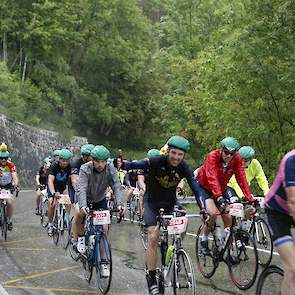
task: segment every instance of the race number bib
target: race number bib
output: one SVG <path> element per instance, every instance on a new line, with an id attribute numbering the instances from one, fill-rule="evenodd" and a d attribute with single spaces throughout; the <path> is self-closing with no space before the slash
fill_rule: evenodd
<path id="1" fill-rule="evenodd" d="M 244 208 L 243 204 L 239 203 L 233 203 L 235 204 L 230 204 L 229 207 L 229 214 L 232 216 L 243 218 L 244 218 Z"/>
<path id="2" fill-rule="evenodd" d="M 93 225 L 104 225 L 109 224 L 111 223 L 110 218 L 110 214 L 109 210 L 106 210 L 102 211 L 94 211 L 93 214 Z"/>
<path id="3" fill-rule="evenodd" d="M 178 217 L 172 218 L 169 222 L 167 229 L 168 229 L 168 234 L 172 235 L 177 234 L 181 234 L 185 232 L 187 227 L 187 217 L 183 216 L 182 217 Z"/>
<path id="4" fill-rule="evenodd" d="M 9 190 L 1 190 L 0 193 L 0 199 L 10 199 L 11 198 L 11 194 Z"/>
<path id="5" fill-rule="evenodd" d="M 60 195 L 60 199 L 59 197 L 58 201 L 60 204 L 70 205 L 71 203 L 71 201 L 69 195 Z"/>

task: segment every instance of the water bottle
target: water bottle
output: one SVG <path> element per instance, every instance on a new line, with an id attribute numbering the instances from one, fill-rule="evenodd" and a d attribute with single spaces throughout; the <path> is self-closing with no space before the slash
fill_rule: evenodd
<path id="1" fill-rule="evenodd" d="M 218 247 L 222 244 L 222 236 L 221 227 L 218 225 L 215 226 L 215 231 L 214 231 L 216 243 Z"/>
<path id="2" fill-rule="evenodd" d="M 95 245 L 95 235 L 90 235 L 89 238 L 88 243 L 89 249 L 93 250 Z"/>
<path id="3" fill-rule="evenodd" d="M 230 227 L 226 227 L 224 230 L 223 237 L 222 236 L 223 246 L 225 246 L 230 235 Z"/>
<path id="4" fill-rule="evenodd" d="M 172 245 L 170 245 L 167 250 L 166 254 L 165 265 L 168 266 L 172 258 L 174 250 L 174 246 Z"/>

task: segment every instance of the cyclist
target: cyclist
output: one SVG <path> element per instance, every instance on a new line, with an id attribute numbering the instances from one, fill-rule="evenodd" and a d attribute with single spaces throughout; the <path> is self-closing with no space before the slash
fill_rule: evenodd
<path id="1" fill-rule="evenodd" d="M 114 167 L 117 169 L 117 173 L 121 183 L 123 186 L 126 182 L 126 174 L 128 173 L 121 168 L 122 166 L 122 159 L 120 155 L 119 157 L 114 159 L 113 162 Z"/>
<path id="2" fill-rule="evenodd" d="M 54 161 L 58 161 L 59 159 L 59 155 L 61 151 L 62 150 L 56 149 L 58 150 L 54 150 L 53 153 L 53 157 Z"/>
<path id="3" fill-rule="evenodd" d="M 10 154 L 7 150 L 5 151 L 0 151 L 0 189 L 10 190 L 11 194 L 11 198 L 9 199 L 8 200 L 8 209 L 7 213 L 8 219 L 8 230 L 12 231 L 13 227 L 12 220 L 13 210 L 14 198 L 12 194 L 13 190 L 18 187 L 18 178 L 16 168 L 13 162 L 8 161 L 8 159 Z"/>
<path id="4" fill-rule="evenodd" d="M 295 225 L 295 149 L 286 154 L 280 163 L 277 175 L 269 191 L 265 197 L 265 211 L 268 223 L 270 226 L 272 233 L 274 244 L 279 253 L 283 263 L 284 273 L 284 277 L 281 288 L 281 295 L 294 295 L 295 285 L 295 250 L 294 241 L 291 232 L 290 227 Z"/>
<path id="5" fill-rule="evenodd" d="M 176 202 L 176 189 L 178 184 L 182 178 L 186 178 L 192 190 L 201 209 L 204 209 L 204 205 L 199 184 L 194 178 L 192 170 L 188 164 L 184 161 L 185 153 L 190 149 L 190 144 L 187 139 L 180 136 L 172 136 L 168 141 L 168 155 L 162 155 L 134 162 L 124 162 L 124 168 L 128 170 L 135 169 L 141 169 L 146 171 L 146 195 L 144 205 L 144 221 L 147 228 L 148 236 L 148 243 L 146 255 L 147 274 L 146 278 L 150 295 L 160 295 L 156 280 L 157 252 L 159 237 L 159 232 L 156 228 L 157 221 L 157 217 L 161 208 L 165 209 L 165 213 L 171 213 L 174 209 Z"/>
<path id="6" fill-rule="evenodd" d="M 80 252 L 84 253 L 85 249 L 85 239 L 77 239 L 84 236 L 84 228 L 83 224 L 89 207 L 95 210 L 103 209 L 107 210 L 106 190 L 110 186 L 115 194 L 118 204 L 122 204 L 123 197 L 122 192 L 122 187 L 118 177 L 117 172 L 113 165 L 108 164 L 107 161 L 110 156 L 109 150 L 105 146 L 99 145 L 92 149 L 91 154 L 92 160 L 89 162 L 81 166 L 77 184 L 77 195 L 79 207 L 76 211 L 73 222 L 73 237 L 72 241 L 74 248 Z M 109 270 L 106 265 L 102 264 L 102 272 L 103 276 L 109 276 Z M 105 230 L 107 231 L 107 226 Z"/>
<path id="7" fill-rule="evenodd" d="M 249 202 L 253 202 L 253 198 L 250 193 L 250 189 L 247 182 L 242 159 L 238 151 L 240 146 L 239 142 L 233 137 L 226 137 L 221 142 L 221 149 L 215 150 L 209 153 L 203 165 L 198 169 L 197 178 L 201 187 L 206 195 L 206 209 L 210 217 L 210 219 L 205 226 L 202 238 L 201 239 L 201 249 L 204 254 L 209 254 L 210 252 L 208 246 L 208 236 L 210 232 L 210 228 L 214 225 L 216 218 L 221 212 L 224 225 L 224 228 L 230 227 L 232 219 L 230 215 L 223 212 L 227 199 L 231 196 L 226 188 L 229 181 L 233 174 L 235 175 L 245 197 Z"/>
<path id="8" fill-rule="evenodd" d="M 71 173 L 70 180 L 68 188 L 69 188 L 69 194 L 72 204 L 76 204 L 77 200 L 76 199 L 75 192 L 77 184 L 78 174 L 79 176 L 80 167 L 91 160 L 91 155 L 90 157 L 91 152 L 95 145 L 91 144 L 86 144 L 81 147 L 80 151 L 81 157 L 77 159 L 74 159 L 71 163 Z"/>
<path id="9" fill-rule="evenodd" d="M 239 153 L 243 159 L 246 176 L 249 185 L 250 185 L 252 180 L 255 178 L 264 195 L 266 195 L 269 190 L 269 184 L 262 167 L 260 163 L 256 158 L 255 160 L 255 150 L 250 146 L 244 146 L 239 149 Z M 238 197 L 243 197 L 243 193 L 237 182 L 237 181 L 234 175 L 233 175 L 229 182 L 228 186 L 233 189 L 233 193 L 237 193 Z"/>
<path id="10" fill-rule="evenodd" d="M 35 214 L 37 215 L 41 214 L 39 212 L 40 201 L 41 195 L 41 191 L 45 189 L 47 185 L 48 175 L 48 170 L 51 164 L 50 160 L 48 157 L 44 159 L 43 164 L 38 171 L 35 179 L 36 181 L 37 186 L 36 189 L 36 205 Z"/>
<path id="11" fill-rule="evenodd" d="M 127 209 L 130 210 L 130 203 L 133 191 L 134 191 L 134 189 L 138 188 L 138 171 L 135 169 L 128 171 L 125 178 L 125 183 L 128 188 L 127 193 Z"/>
<path id="12" fill-rule="evenodd" d="M 48 199 L 49 197 L 48 204 L 48 235 L 52 237 L 53 231 L 53 223 L 54 212 L 56 204 L 56 200 L 60 194 L 67 194 L 68 190 L 67 188 L 69 179 L 70 178 L 71 170 L 70 160 L 73 156 L 72 152 L 67 149 L 62 149 L 59 153 L 59 162 L 56 161 L 50 166 L 48 180 Z M 70 211 L 71 207 L 72 206 L 66 205 L 67 210 Z"/>

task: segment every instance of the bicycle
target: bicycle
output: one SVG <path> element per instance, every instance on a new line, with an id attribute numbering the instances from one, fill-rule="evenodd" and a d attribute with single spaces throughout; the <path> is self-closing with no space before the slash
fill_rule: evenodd
<path id="1" fill-rule="evenodd" d="M 70 232 L 71 224 L 69 214 L 66 209 L 65 205 L 70 205 L 71 203 L 69 196 L 70 195 L 65 195 L 61 194 L 57 200 L 58 202 L 55 207 L 55 209 L 53 221 L 53 241 L 55 245 L 57 245 L 59 241 L 59 236 L 61 239 L 61 244 L 64 249 L 67 249 L 68 246 L 70 241 Z"/>
<path id="2" fill-rule="evenodd" d="M 41 225 L 44 229 L 45 228 L 48 226 L 48 195 L 47 190 L 45 187 L 42 191 L 41 189 L 41 195 L 39 209 L 40 215 L 40 219 Z"/>
<path id="3" fill-rule="evenodd" d="M 86 252 L 85 254 L 80 254 L 80 259 L 83 265 L 83 272 L 85 280 L 90 284 L 93 274 L 93 268 L 97 269 L 96 270 L 96 280 L 97 286 L 99 290 L 102 294 L 107 294 L 110 288 L 112 276 L 112 260 L 111 249 L 110 244 L 108 240 L 107 234 L 103 227 L 110 224 L 110 212 L 107 210 L 94 211 L 90 209 L 89 213 L 87 214 L 86 225 L 86 232 L 85 236 Z M 107 268 L 108 275 L 102 273 L 103 267 Z"/>
<path id="4" fill-rule="evenodd" d="M 236 202 L 236 198 L 226 205 L 226 209 L 232 217 L 232 224 L 229 230 L 225 231 L 223 237 L 221 237 L 220 227 L 215 223 L 213 227 L 211 227 L 209 237 L 209 254 L 202 251 L 200 246 L 201 238 L 201 234 L 205 225 L 201 225 L 198 230 L 196 240 L 196 256 L 198 268 L 203 276 L 206 278 L 211 278 L 214 274 L 220 262 L 225 262 L 228 267 L 231 280 L 239 289 L 244 290 L 249 289 L 254 283 L 256 279 L 258 270 L 258 257 L 256 245 L 251 235 L 248 231 L 243 230 L 239 224 L 240 219 L 244 218 L 244 203 Z M 246 270 L 249 270 L 249 277 L 245 276 Z"/>
<path id="5" fill-rule="evenodd" d="M 243 229 L 247 230 L 252 236 L 256 244 L 257 248 L 259 252 L 258 257 L 259 258 L 258 263 L 263 267 L 267 267 L 270 263 L 272 259 L 273 253 L 273 242 L 270 230 L 268 225 L 265 221 L 260 215 L 264 207 L 264 197 L 254 197 L 257 203 L 258 207 L 254 215 L 250 219 L 242 221 Z M 262 247 L 259 250 L 258 246 Z"/>
<path id="6" fill-rule="evenodd" d="M 1 234 L 5 241 L 7 240 L 8 224 L 8 218 L 7 214 L 8 206 L 8 199 L 12 198 L 11 197 L 11 193 L 10 190 L 7 190 L 3 189 L 1 190 L 0 191 L 0 198 L 1 202 L 0 211 L 0 218 Z"/>
<path id="7" fill-rule="evenodd" d="M 256 295 L 268 295 L 270 294 L 277 295 L 281 294 L 281 286 L 284 274 L 284 272 L 282 268 L 278 266 L 274 265 L 270 265 L 264 269 L 259 278 L 257 284 L 256 291 Z"/>
<path id="8" fill-rule="evenodd" d="M 157 276 L 159 289 L 161 294 L 164 294 L 166 288 L 172 288 L 174 294 L 196 294 L 196 285 L 194 269 L 190 256 L 184 249 L 182 245 L 182 240 L 181 236 L 185 233 L 187 225 L 187 217 L 183 211 L 176 208 L 172 214 L 164 215 L 164 209 L 160 209 L 156 228 L 160 230 L 160 238 L 159 245 L 161 252 L 161 268 L 157 268 Z M 168 248 L 168 236 L 172 237 L 172 242 Z"/>
<path id="9" fill-rule="evenodd" d="M 139 221 L 139 214 L 138 209 L 139 211 L 139 190 L 136 188 L 135 188 L 132 193 L 132 195 L 130 201 L 130 207 L 128 211 L 129 211 L 129 219 L 132 224 L 134 223 L 136 215 L 137 217 L 137 221 Z"/>

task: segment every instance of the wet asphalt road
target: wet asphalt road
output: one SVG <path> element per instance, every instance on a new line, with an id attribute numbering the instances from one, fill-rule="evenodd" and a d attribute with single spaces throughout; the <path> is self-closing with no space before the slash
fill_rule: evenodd
<path id="1" fill-rule="evenodd" d="M 16 201 L 13 231 L 8 233 L 8 238 L 6 242 L 0 239 L 0 283 L 8 293 L 13 295 L 42 294 L 57 294 L 61 295 L 78 294 L 98 294 L 95 289 L 94 283 L 90 284 L 84 281 L 80 263 L 74 262 L 66 251 L 59 246 L 57 247 L 53 244 L 52 239 L 48 237 L 46 232 L 40 225 L 39 217 L 34 214 L 34 192 L 21 192 L 19 197 Z M 139 230 L 136 225 L 132 225 L 127 220 L 120 224 L 112 223 L 111 232 L 111 239 L 113 259 L 113 279 L 109 295 L 127 295 L 136 294 L 147 295 L 144 268 L 144 251 L 139 238 Z M 240 291 L 234 286 L 229 277 L 227 267 L 224 263 L 221 263 L 212 279 L 204 279 L 195 267 L 197 282 L 197 294 L 212 294 L 216 295 L 229 294 L 255 294 L 255 286 L 247 291 Z M 196 230 L 200 223 L 199 217 L 192 217 L 189 221 L 189 231 L 190 235 L 185 238 L 184 247 L 190 254 L 195 265 L 194 247 Z M 279 260 L 277 256 L 274 256 L 272 263 L 278 264 Z"/>

